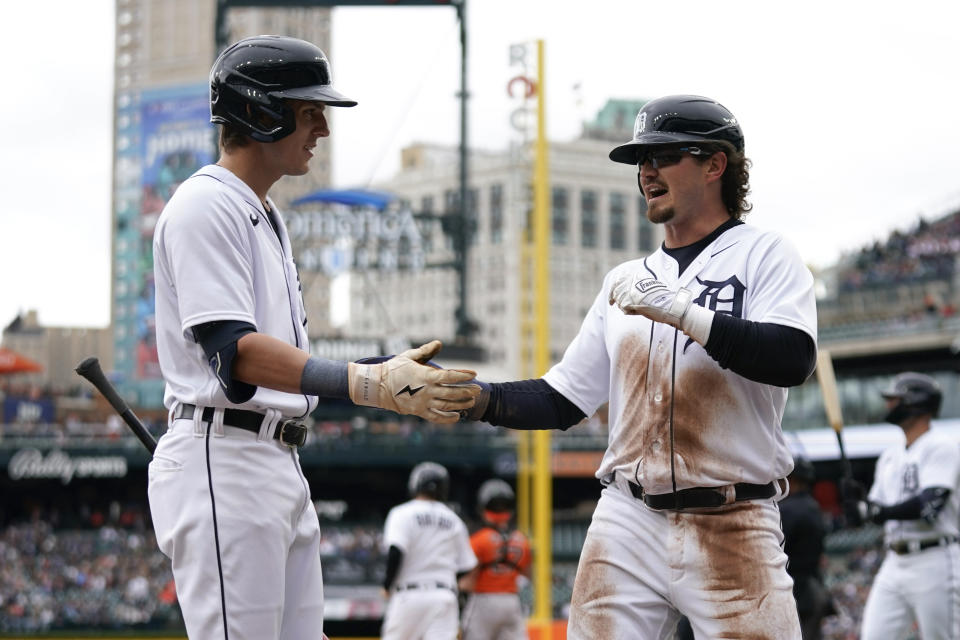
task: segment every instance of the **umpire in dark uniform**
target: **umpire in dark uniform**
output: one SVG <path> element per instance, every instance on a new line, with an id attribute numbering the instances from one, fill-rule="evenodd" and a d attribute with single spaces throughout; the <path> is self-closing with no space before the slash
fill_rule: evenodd
<path id="1" fill-rule="evenodd" d="M 796 599 L 803 640 L 821 640 L 821 619 L 832 612 L 832 599 L 823 582 L 821 567 L 826 529 L 821 508 L 810 492 L 816 477 L 812 463 L 805 458 L 797 456 L 794 462 L 794 469 L 788 477 L 790 484 L 790 494 L 779 503 L 784 540 L 784 549 L 789 559 L 787 569 L 794 582 L 793 592 Z"/>

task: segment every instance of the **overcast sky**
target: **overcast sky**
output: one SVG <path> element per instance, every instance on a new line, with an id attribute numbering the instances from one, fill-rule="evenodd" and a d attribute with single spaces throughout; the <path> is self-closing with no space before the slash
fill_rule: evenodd
<path id="1" fill-rule="evenodd" d="M 810 0 L 793 4 L 764 1 L 651 3 L 638 0 L 597 0 L 587 3 L 547 0 L 468 0 L 471 144 L 502 149 L 512 137 L 506 83 L 519 69 L 509 66 L 509 44 L 542 39 L 546 42 L 548 135 L 555 140 L 570 140 L 609 98 L 650 98 L 672 93 L 694 93 L 715 97 L 737 116 L 745 132 L 747 153 L 754 161 L 751 224 L 778 230 L 794 242 L 810 265 L 825 266 L 860 246 L 960 206 L 960 87 L 955 36 L 960 4 L 923 0 L 907 3 Z M 15 3 L 5 9 L 5 23 L 11 25 L 0 44 L 5 70 L 5 99 L 0 102 L 0 178 L 5 196 L 0 216 L 0 322 L 5 325 L 19 310 L 38 309 L 42 323 L 57 326 L 105 326 L 109 321 L 113 1 L 52 0 L 44 3 Z M 336 8 L 329 51 L 337 87 L 360 102 L 359 108 L 339 111 L 333 121 L 334 180 L 337 186 L 364 186 L 397 170 L 400 147 L 415 141 L 455 144 L 458 139 L 459 39 L 453 8 Z"/>

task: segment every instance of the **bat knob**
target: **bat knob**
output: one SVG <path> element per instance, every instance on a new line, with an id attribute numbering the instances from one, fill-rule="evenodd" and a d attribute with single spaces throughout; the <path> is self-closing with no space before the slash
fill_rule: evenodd
<path id="1" fill-rule="evenodd" d="M 82 375 L 86 375 L 86 373 L 97 368 L 99 366 L 98 357 L 92 356 L 85 359 L 77 366 L 75 370 L 78 374 Z"/>

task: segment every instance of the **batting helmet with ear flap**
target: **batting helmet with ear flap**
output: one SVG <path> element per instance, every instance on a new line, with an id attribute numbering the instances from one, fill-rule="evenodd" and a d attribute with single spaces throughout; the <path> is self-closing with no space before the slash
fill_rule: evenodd
<path id="1" fill-rule="evenodd" d="M 210 72 L 211 123 L 232 125 L 244 134 L 260 142 L 275 142 L 292 133 L 296 127 L 294 113 L 285 100 L 294 99 L 324 103 L 330 106 L 352 107 L 358 104 L 337 91 L 332 85 L 330 65 L 323 51 L 311 43 L 291 37 L 262 35 L 243 39 L 224 50 L 217 59 Z"/>
<path id="2" fill-rule="evenodd" d="M 483 511 L 506 512 L 513 511 L 515 506 L 515 495 L 513 490 L 508 483 L 500 479 L 493 478 L 484 482 L 479 489 L 477 501 L 479 509 Z"/>
<path id="3" fill-rule="evenodd" d="M 898 375 L 893 379 L 888 387 L 881 391 L 881 395 L 886 399 L 891 400 L 895 399 L 899 401 L 888 413 L 885 419 L 889 422 L 899 425 L 904 419 L 921 415 L 939 416 L 943 395 L 940 386 L 932 377 L 916 372 L 906 372 Z"/>
<path id="4" fill-rule="evenodd" d="M 449 490 L 449 474 L 446 468 L 435 462 L 422 462 L 415 466 L 411 472 L 408 482 L 408 489 L 410 496 L 425 495 L 437 500 L 443 501 L 447 498 Z"/>
<path id="5" fill-rule="evenodd" d="M 728 142 L 737 152 L 744 152 L 744 138 L 742 130 L 733 114 L 721 104 L 709 98 L 693 95 L 672 95 L 659 98 L 646 103 L 638 113 L 635 123 L 633 140 L 617 147 L 610 152 L 609 156 L 612 161 L 629 164 L 637 164 L 639 152 L 645 147 L 668 144 L 706 142 Z"/>

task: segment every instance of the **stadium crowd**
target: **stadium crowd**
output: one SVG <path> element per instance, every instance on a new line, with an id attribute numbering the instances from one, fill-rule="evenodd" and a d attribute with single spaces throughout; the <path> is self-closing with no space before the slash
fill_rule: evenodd
<path id="1" fill-rule="evenodd" d="M 895 284 L 915 284 L 937 279 L 952 279 L 955 267 L 955 257 L 960 251 L 960 211 L 931 223 L 921 219 L 915 228 L 907 232 L 893 231 L 884 242 L 878 241 L 861 249 L 840 272 L 839 288 L 842 293 Z"/>
<path id="2" fill-rule="evenodd" d="M 134 506 L 120 508 L 113 504 L 106 515 L 93 510 L 84 519 L 66 518 L 61 513 L 35 512 L 26 520 L 9 524 L 0 531 L 0 633 L 33 634 L 60 630 L 181 629 L 182 624 L 168 562 L 159 551 L 143 512 Z M 382 524 L 324 523 L 322 549 L 325 582 L 330 585 L 361 585 L 380 584 L 386 562 L 382 549 Z M 847 549 L 829 554 L 825 573 L 838 613 L 824 620 L 824 638 L 831 640 L 857 640 L 860 617 L 872 579 L 882 560 L 882 550 L 875 544 L 866 547 Z M 576 569 L 575 558 L 554 563 L 552 593 L 556 618 L 566 618 Z M 528 611 L 532 605 L 532 590 L 528 584 L 521 589 L 521 599 Z M 59 528 L 54 523 L 68 520 L 72 528 Z"/>

